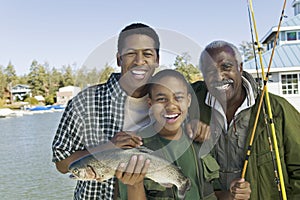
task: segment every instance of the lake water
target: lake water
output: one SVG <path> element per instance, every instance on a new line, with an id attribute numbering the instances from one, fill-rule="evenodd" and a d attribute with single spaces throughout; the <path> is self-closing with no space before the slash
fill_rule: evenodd
<path id="1" fill-rule="evenodd" d="M 52 200 L 57 199 L 73 199 L 73 193 L 76 181 L 69 179 L 68 175 L 59 173 L 56 169 L 54 163 L 51 162 L 52 156 L 51 144 L 62 113 L 63 112 L 55 112 L 51 113 L 45 113 L 41 114 L 25 115 L 21 117 L 4 118 L 0 120 L 0 195 L 1 199 L 13 200 L 28 199 L 32 200 L 37 199 L 37 200 L 46 199 Z"/>

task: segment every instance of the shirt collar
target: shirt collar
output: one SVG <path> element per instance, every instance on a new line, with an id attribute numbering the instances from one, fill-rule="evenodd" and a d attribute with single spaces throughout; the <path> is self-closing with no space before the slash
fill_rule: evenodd
<path id="1" fill-rule="evenodd" d="M 119 83 L 119 78 L 120 80 L 121 74 L 119 73 L 112 73 L 108 81 L 107 80 L 107 85 L 108 89 L 110 92 L 112 97 L 117 97 L 117 98 L 121 96 L 127 96 L 126 92 L 122 89 Z"/>

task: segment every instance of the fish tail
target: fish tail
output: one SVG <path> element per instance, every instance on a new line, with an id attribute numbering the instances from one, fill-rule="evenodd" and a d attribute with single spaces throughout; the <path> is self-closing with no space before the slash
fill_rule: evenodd
<path id="1" fill-rule="evenodd" d="M 190 179 L 187 178 L 183 183 L 179 189 L 178 187 L 178 196 L 180 199 L 184 199 L 186 192 L 186 191 L 190 190 L 191 184 L 191 183 Z"/>

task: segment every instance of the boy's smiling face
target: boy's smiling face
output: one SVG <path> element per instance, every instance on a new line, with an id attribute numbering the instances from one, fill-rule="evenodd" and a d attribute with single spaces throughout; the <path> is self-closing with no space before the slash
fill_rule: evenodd
<path id="1" fill-rule="evenodd" d="M 181 133 L 181 125 L 185 119 L 187 115 L 189 107 L 191 103 L 191 95 L 188 91 L 186 84 L 181 80 L 175 77 L 167 76 L 162 78 L 152 86 L 151 91 L 151 97 L 148 101 L 155 120 L 155 126 L 156 130 L 160 133 L 160 135 L 167 139 L 177 139 L 177 134 L 178 132 L 180 137 Z"/>

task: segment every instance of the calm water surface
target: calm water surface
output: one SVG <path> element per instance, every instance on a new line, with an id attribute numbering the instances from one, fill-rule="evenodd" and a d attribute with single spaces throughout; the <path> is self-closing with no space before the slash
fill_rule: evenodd
<path id="1" fill-rule="evenodd" d="M 25 115 L 21 117 L 6 118 L 0 119 L 0 198 L 6 200 L 17 199 L 15 200 L 24 199 L 64 199 L 68 200 L 73 198 L 73 192 L 76 182 L 69 178 L 67 174 L 62 174 L 55 170 L 55 165 L 51 162 L 52 157 L 51 144 L 62 113 L 63 112 L 54 112 L 52 113 L 45 113 L 41 114 Z"/>

